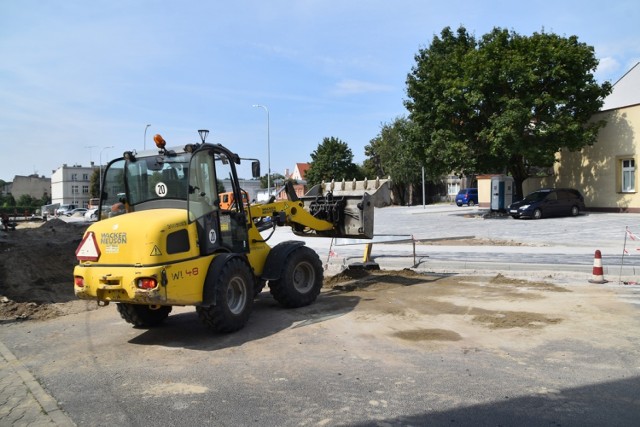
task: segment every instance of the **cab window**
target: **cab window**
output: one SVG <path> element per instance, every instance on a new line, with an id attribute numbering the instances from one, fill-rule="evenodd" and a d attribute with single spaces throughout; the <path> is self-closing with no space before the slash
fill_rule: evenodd
<path id="1" fill-rule="evenodd" d="M 189 208 L 189 215 L 191 222 L 214 210 L 218 210 L 218 196 L 215 184 L 216 183 L 214 165 L 214 158 L 211 152 L 207 151 L 202 151 L 194 154 L 191 162 L 190 169 L 188 190 Z"/>

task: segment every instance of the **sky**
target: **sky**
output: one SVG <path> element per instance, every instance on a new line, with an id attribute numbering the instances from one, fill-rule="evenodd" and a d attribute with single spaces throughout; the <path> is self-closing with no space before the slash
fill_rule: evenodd
<path id="1" fill-rule="evenodd" d="M 311 161 L 311 154 L 326 137 L 336 137 L 348 144 L 357 164 L 365 160 L 364 147 L 379 134 L 382 125 L 407 114 L 403 102 L 406 98 L 406 78 L 415 64 L 414 56 L 447 26 L 456 29 L 461 25 L 478 38 L 499 26 L 527 36 L 540 31 L 575 37 L 593 47 L 600 64 L 595 74 L 598 81 L 614 83 L 640 60 L 640 10 L 632 0 L 589 1 L 407 0 L 237 0 L 233 1 L 59 0 L 0 0 L 0 179 L 11 182 L 15 175 L 39 174 L 48 177 L 61 165 L 105 164 L 125 151 L 153 148 L 153 136 L 159 132 L 171 147 L 200 141 L 197 129 L 209 129 L 208 142 L 223 144 L 243 157 L 261 159 L 262 174 L 292 172 L 296 163 Z M 239 168 L 242 178 L 251 178 L 247 161 Z"/>

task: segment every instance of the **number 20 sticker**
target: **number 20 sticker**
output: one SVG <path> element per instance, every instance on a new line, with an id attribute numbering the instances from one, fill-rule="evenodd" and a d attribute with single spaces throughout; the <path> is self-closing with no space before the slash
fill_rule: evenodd
<path id="1" fill-rule="evenodd" d="M 158 182 L 155 186 L 155 191 L 158 197 L 165 197 L 167 194 L 167 188 L 166 184 L 162 182 Z"/>

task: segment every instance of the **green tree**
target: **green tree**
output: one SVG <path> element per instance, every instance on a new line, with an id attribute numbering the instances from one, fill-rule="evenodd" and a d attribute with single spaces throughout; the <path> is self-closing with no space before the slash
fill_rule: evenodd
<path id="1" fill-rule="evenodd" d="M 272 189 L 276 184 L 274 183 L 279 182 L 284 182 L 284 176 L 278 173 L 271 173 L 270 181 Z M 266 189 L 267 187 L 268 182 L 267 178 L 267 174 L 266 174 L 260 177 L 260 188 L 262 188 Z"/>
<path id="2" fill-rule="evenodd" d="M 405 105 L 418 129 L 419 155 L 424 162 L 430 177 L 452 173 L 471 175 L 492 172 L 508 172 L 514 179 L 517 194 L 522 195 L 522 182 L 538 168 L 552 166 L 557 152 L 563 149 L 575 151 L 596 141 L 599 129 L 606 124 L 602 121 L 591 121 L 592 116 L 602 107 L 603 98 L 611 92 L 611 85 L 607 82 L 601 85 L 594 80 L 593 72 L 598 64 L 592 47 L 578 41 L 577 36 L 563 37 L 543 32 L 527 37 L 505 29 L 495 28 L 478 41 L 461 26 L 455 34 L 448 26 L 415 56 L 416 64 L 407 78 L 407 98 Z"/>
<path id="3" fill-rule="evenodd" d="M 100 169 L 98 168 L 94 168 L 92 174 L 90 178 L 90 187 L 89 189 L 91 198 L 99 198 L 100 196 Z"/>
<path id="4" fill-rule="evenodd" d="M 405 117 L 398 117 L 391 123 L 383 124 L 379 133 L 365 148 L 366 159 L 363 166 L 364 175 L 370 178 L 391 176 L 393 181 L 393 189 L 396 200 L 403 204 L 408 203 L 413 204 L 415 190 L 420 186 L 422 166 L 416 152 L 416 146 L 413 123 Z"/>
<path id="5" fill-rule="evenodd" d="M 1 193 L 5 190 L 5 186 L 8 184 L 4 180 L 0 179 L 0 207 L 4 207 L 8 200 L 8 195 L 6 196 Z"/>
<path id="6" fill-rule="evenodd" d="M 226 191 L 225 187 L 222 181 L 218 179 L 216 181 L 216 185 L 217 191 L 220 195 L 220 193 L 225 193 Z"/>
<path id="7" fill-rule="evenodd" d="M 335 137 L 325 137 L 316 150 L 311 155 L 312 160 L 305 177 L 309 187 L 319 184 L 323 181 L 328 182 L 332 180 L 338 181 L 344 179 L 348 180 L 357 179 L 362 179 L 362 172 L 358 165 L 353 163 L 353 153 L 346 143 Z"/>
<path id="8" fill-rule="evenodd" d="M 51 203 L 51 198 L 48 192 L 44 191 L 42 196 L 38 201 L 37 199 L 38 206 L 46 205 Z"/>
<path id="9" fill-rule="evenodd" d="M 30 195 L 26 194 L 21 195 L 17 200 L 15 204 L 16 207 L 32 209 L 34 210 L 39 208 L 43 205 L 48 203 L 48 197 L 45 191 L 43 198 L 36 198 Z"/>
<path id="10" fill-rule="evenodd" d="M 17 199 L 16 204 L 17 206 L 24 207 L 31 207 L 34 203 L 36 200 L 31 196 L 27 194 L 23 194 Z"/>
<path id="11" fill-rule="evenodd" d="M 3 206 L 4 208 L 11 207 L 15 207 L 16 205 L 16 201 L 12 194 L 10 193 L 6 195 L 3 200 Z"/>

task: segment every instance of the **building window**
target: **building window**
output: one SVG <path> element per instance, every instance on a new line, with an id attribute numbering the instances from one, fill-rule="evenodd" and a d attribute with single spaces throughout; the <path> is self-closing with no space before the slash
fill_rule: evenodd
<path id="1" fill-rule="evenodd" d="M 447 191 L 448 195 L 457 195 L 460 190 L 460 183 L 458 182 L 450 182 L 448 183 L 447 184 L 448 189 Z"/>
<path id="2" fill-rule="evenodd" d="M 82 188 L 82 193 L 85 194 L 89 194 L 89 186 L 85 185 Z"/>
<path id="3" fill-rule="evenodd" d="M 89 175 L 85 173 L 84 175 L 83 173 L 83 181 L 85 181 L 89 180 Z"/>
<path id="4" fill-rule="evenodd" d="M 71 180 L 73 181 L 77 181 L 77 174 L 75 173 L 71 175 Z"/>
<path id="5" fill-rule="evenodd" d="M 621 162 L 621 192 L 635 192 L 635 159 L 622 159 Z"/>
<path id="6" fill-rule="evenodd" d="M 73 185 L 72 188 L 72 194 L 78 194 L 79 192 L 79 187 L 77 185 Z"/>

